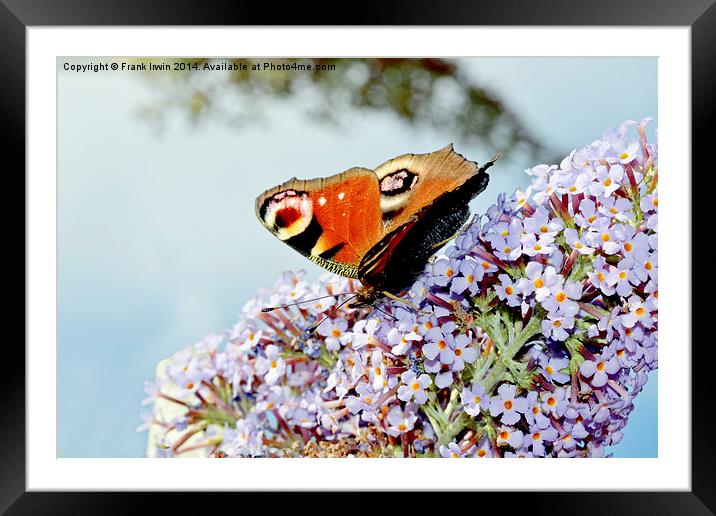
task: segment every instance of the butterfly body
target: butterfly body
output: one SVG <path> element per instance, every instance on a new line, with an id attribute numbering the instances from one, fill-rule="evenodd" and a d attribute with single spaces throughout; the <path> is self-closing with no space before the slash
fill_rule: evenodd
<path id="1" fill-rule="evenodd" d="M 370 305 L 384 295 L 396 295 L 410 287 L 424 268 L 429 257 L 463 227 L 469 217 L 468 202 L 486 187 L 489 180 L 486 170 L 493 162 L 480 167 L 460 155 L 450 145 L 430 154 L 406 154 L 388 161 L 375 169 L 354 168 L 330 177 L 310 180 L 292 179 L 265 192 L 256 199 L 256 213 L 262 224 L 277 237 L 317 264 L 336 274 L 359 279 L 364 286 L 357 294 L 353 307 Z"/>

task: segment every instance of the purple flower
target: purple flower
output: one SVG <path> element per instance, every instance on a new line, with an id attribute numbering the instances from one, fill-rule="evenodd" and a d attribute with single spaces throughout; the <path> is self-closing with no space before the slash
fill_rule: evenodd
<path id="1" fill-rule="evenodd" d="M 539 427 L 531 426 L 529 432 L 524 437 L 523 442 L 523 446 L 527 448 L 531 447 L 532 451 L 535 456 L 543 457 L 545 454 L 545 449 L 544 445 L 545 441 L 551 444 L 558 436 L 558 432 L 553 428 L 549 426 L 545 427 Z"/>
<path id="2" fill-rule="evenodd" d="M 471 342 L 467 335 L 463 334 L 459 334 L 454 340 L 454 345 L 453 349 L 454 359 L 452 365 L 452 369 L 458 372 L 463 370 L 465 366 L 465 363 L 472 364 L 477 358 L 478 354 L 474 347 L 470 346 Z"/>
<path id="3" fill-rule="evenodd" d="M 485 389 L 479 384 L 474 384 L 470 387 L 465 387 L 461 394 L 461 402 L 466 413 L 472 416 L 476 416 L 480 413 L 480 409 L 485 410 L 489 407 L 490 399 L 485 393 Z"/>
<path id="4" fill-rule="evenodd" d="M 574 317 L 566 316 L 562 316 L 551 313 L 548 314 L 548 318 L 542 321 L 542 331 L 545 336 L 554 340 L 563 341 L 567 339 L 569 335 L 566 330 L 574 328 Z"/>
<path id="5" fill-rule="evenodd" d="M 602 387 L 607 383 L 609 376 L 617 373 L 621 368 L 618 358 L 613 355 L 606 359 L 602 358 L 598 358 L 593 361 L 585 361 L 580 366 L 580 373 L 587 378 L 592 378 L 591 383 L 594 387 Z"/>
<path id="6" fill-rule="evenodd" d="M 552 314 L 565 317 L 567 319 L 573 318 L 579 310 L 579 307 L 575 301 L 579 301 L 582 296 L 582 289 L 580 284 L 568 281 L 560 288 L 556 288 L 552 289 L 551 295 L 542 301 L 542 306 Z M 563 320 L 559 327 L 565 324 L 569 324 L 570 320 Z"/>
<path id="7" fill-rule="evenodd" d="M 421 404 L 425 403 L 427 400 L 427 395 L 425 390 L 432 382 L 428 374 L 423 374 L 418 377 L 415 372 L 409 370 L 401 374 L 401 380 L 402 384 L 398 390 L 398 398 L 403 401 L 415 400 L 416 403 Z"/>
<path id="8" fill-rule="evenodd" d="M 520 279 L 518 283 L 518 287 L 521 293 L 528 295 L 535 292 L 536 301 L 541 302 L 553 293 L 551 292 L 560 288 L 563 280 L 562 276 L 557 274 L 554 268 L 550 266 L 544 268 L 542 264 L 538 262 L 530 262 L 525 269 L 525 278 Z"/>
<path id="9" fill-rule="evenodd" d="M 542 368 L 542 375 L 548 380 L 563 384 L 570 380 L 570 375 L 561 371 L 569 367 L 569 358 L 555 358 L 547 359 Z"/>
<path id="10" fill-rule="evenodd" d="M 417 407 L 413 404 L 408 403 L 403 411 L 399 405 L 393 405 L 389 411 L 387 419 L 389 425 L 386 431 L 391 435 L 396 436 L 413 430 L 415 424 L 418 418 L 416 414 Z"/>
<path id="11" fill-rule="evenodd" d="M 508 445 L 515 449 L 519 447 L 523 440 L 523 433 L 519 430 L 515 428 L 507 426 L 502 426 L 497 430 L 497 435 L 496 444 L 499 446 Z"/>
<path id="12" fill-rule="evenodd" d="M 268 385 L 273 385 L 277 383 L 286 370 L 286 365 L 284 360 L 279 355 L 279 348 L 274 345 L 268 345 L 265 351 L 265 357 L 259 357 L 256 368 L 258 374 L 264 375 L 264 379 Z"/>
<path id="13" fill-rule="evenodd" d="M 517 423 L 520 419 L 520 414 L 524 414 L 527 409 L 527 401 L 525 397 L 516 397 L 516 386 L 504 382 L 498 389 L 498 397 L 492 398 L 490 405 L 490 414 L 494 417 L 501 416 L 502 423 L 509 425 Z"/>
<path id="14" fill-rule="evenodd" d="M 463 452 L 459 445 L 455 442 L 451 442 L 447 447 L 442 445 L 439 447 L 441 457 L 446 458 L 461 458 L 465 457 L 468 452 L 473 450 L 468 450 L 467 452 Z"/>
<path id="15" fill-rule="evenodd" d="M 462 294 L 467 290 L 471 295 L 475 295 L 479 291 L 478 283 L 482 278 L 484 274 L 484 268 L 475 261 L 467 259 L 461 263 L 458 270 L 459 270 L 460 275 L 453 278 L 450 289 L 450 291 L 458 294 Z"/>
<path id="16" fill-rule="evenodd" d="M 427 333 L 425 337 L 427 341 L 422 348 L 423 353 L 426 358 L 430 360 L 439 359 L 442 364 L 451 364 L 455 359 L 455 339 L 452 333 L 443 329 L 438 327 Z"/>
<path id="17" fill-rule="evenodd" d="M 538 398 L 539 394 L 535 391 L 527 393 L 528 410 L 524 413 L 527 423 L 532 427 L 545 428 L 550 424 L 550 420 L 546 416 L 542 408 Z"/>

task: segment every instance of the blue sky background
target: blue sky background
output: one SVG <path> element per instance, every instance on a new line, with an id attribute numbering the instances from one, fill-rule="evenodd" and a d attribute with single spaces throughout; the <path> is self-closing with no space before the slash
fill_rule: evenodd
<path id="1" fill-rule="evenodd" d="M 158 361 L 210 334 L 233 326 L 245 302 L 261 287 L 271 285 L 282 270 L 305 269 L 314 277 L 320 269 L 272 237 L 255 219 L 252 202 L 258 193 L 295 175 L 301 178 L 326 176 L 356 166 L 373 167 L 404 152 L 431 152 L 450 142 L 468 158 L 484 163 L 494 150 L 463 144 L 459 139 L 429 128 L 414 129 L 391 115 L 351 112 L 340 127 L 313 123 L 297 102 L 276 101 L 263 123 L 238 129 L 211 120 L 197 128 L 174 116 L 161 134 L 139 114 L 141 107 L 156 100 L 156 84 L 132 73 L 59 73 L 58 288 L 58 455 L 62 457 L 143 457 L 147 434 L 137 432 L 144 380 L 152 377 Z M 501 97 L 539 139 L 563 154 L 599 138 L 604 129 L 618 126 L 623 120 L 657 115 L 657 61 L 650 58 L 485 58 L 464 60 L 463 65 L 471 77 Z M 618 457 L 653 457 L 657 455 L 657 376 L 655 372 L 636 403 L 622 442 L 611 450 Z M 530 182 L 522 170 L 534 165 L 527 156 L 516 156 L 493 171 L 489 189 L 476 200 L 472 209 L 483 212 L 502 190 L 509 192 Z"/>

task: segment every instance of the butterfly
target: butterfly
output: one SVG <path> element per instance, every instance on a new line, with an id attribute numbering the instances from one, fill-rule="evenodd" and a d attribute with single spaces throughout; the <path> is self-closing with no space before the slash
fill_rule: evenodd
<path id="1" fill-rule="evenodd" d="M 255 203 L 256 214 L 261 223 L 275 236 L 318 265 L 341 276 L 359 279 L 362 285 L 350 307 L 354 308 L 372 305 L 383 296 L 395 298 L 411 286 L 424 269 L 429 257 L 460 231 L 470 216 L 468 203 L 486 188 L 490 177 L 485 171 L 494 164 L 497 156 L 481 166 L 457 153 L 451 144 L 435 152 L 424 154 L 405 154 L 389 160 L 374 169 L 356 167 L 328 177 L 306 180 L 293 178 L 259 195 Z"/>

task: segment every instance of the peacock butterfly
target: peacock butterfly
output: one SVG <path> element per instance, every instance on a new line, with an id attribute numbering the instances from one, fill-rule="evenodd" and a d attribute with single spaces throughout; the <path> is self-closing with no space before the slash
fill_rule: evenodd
<path id="1" fill-rule="evenodd" d="M 468 202 L 486 188 L 489 178 L 486 170 L 495 163 L 496 157 L 480 167 L 453 150 L 451 145 L 429 154 L 405 154 L 387 161 L 373 170 L 357 167 L 329 177 L 309 180 L 292 179 L 261 194 L 256 200 L 255 207 L 258 218 L 270 232 L 309 259 L 327 270 L 346 277 L 359 279 L 363 286 L 358 292 L 352 307 L 368 306 L 384 295 L 394 297 L 411 286 L 423 269 L 429 257 L 459 232 L 470 216 Z"/>

